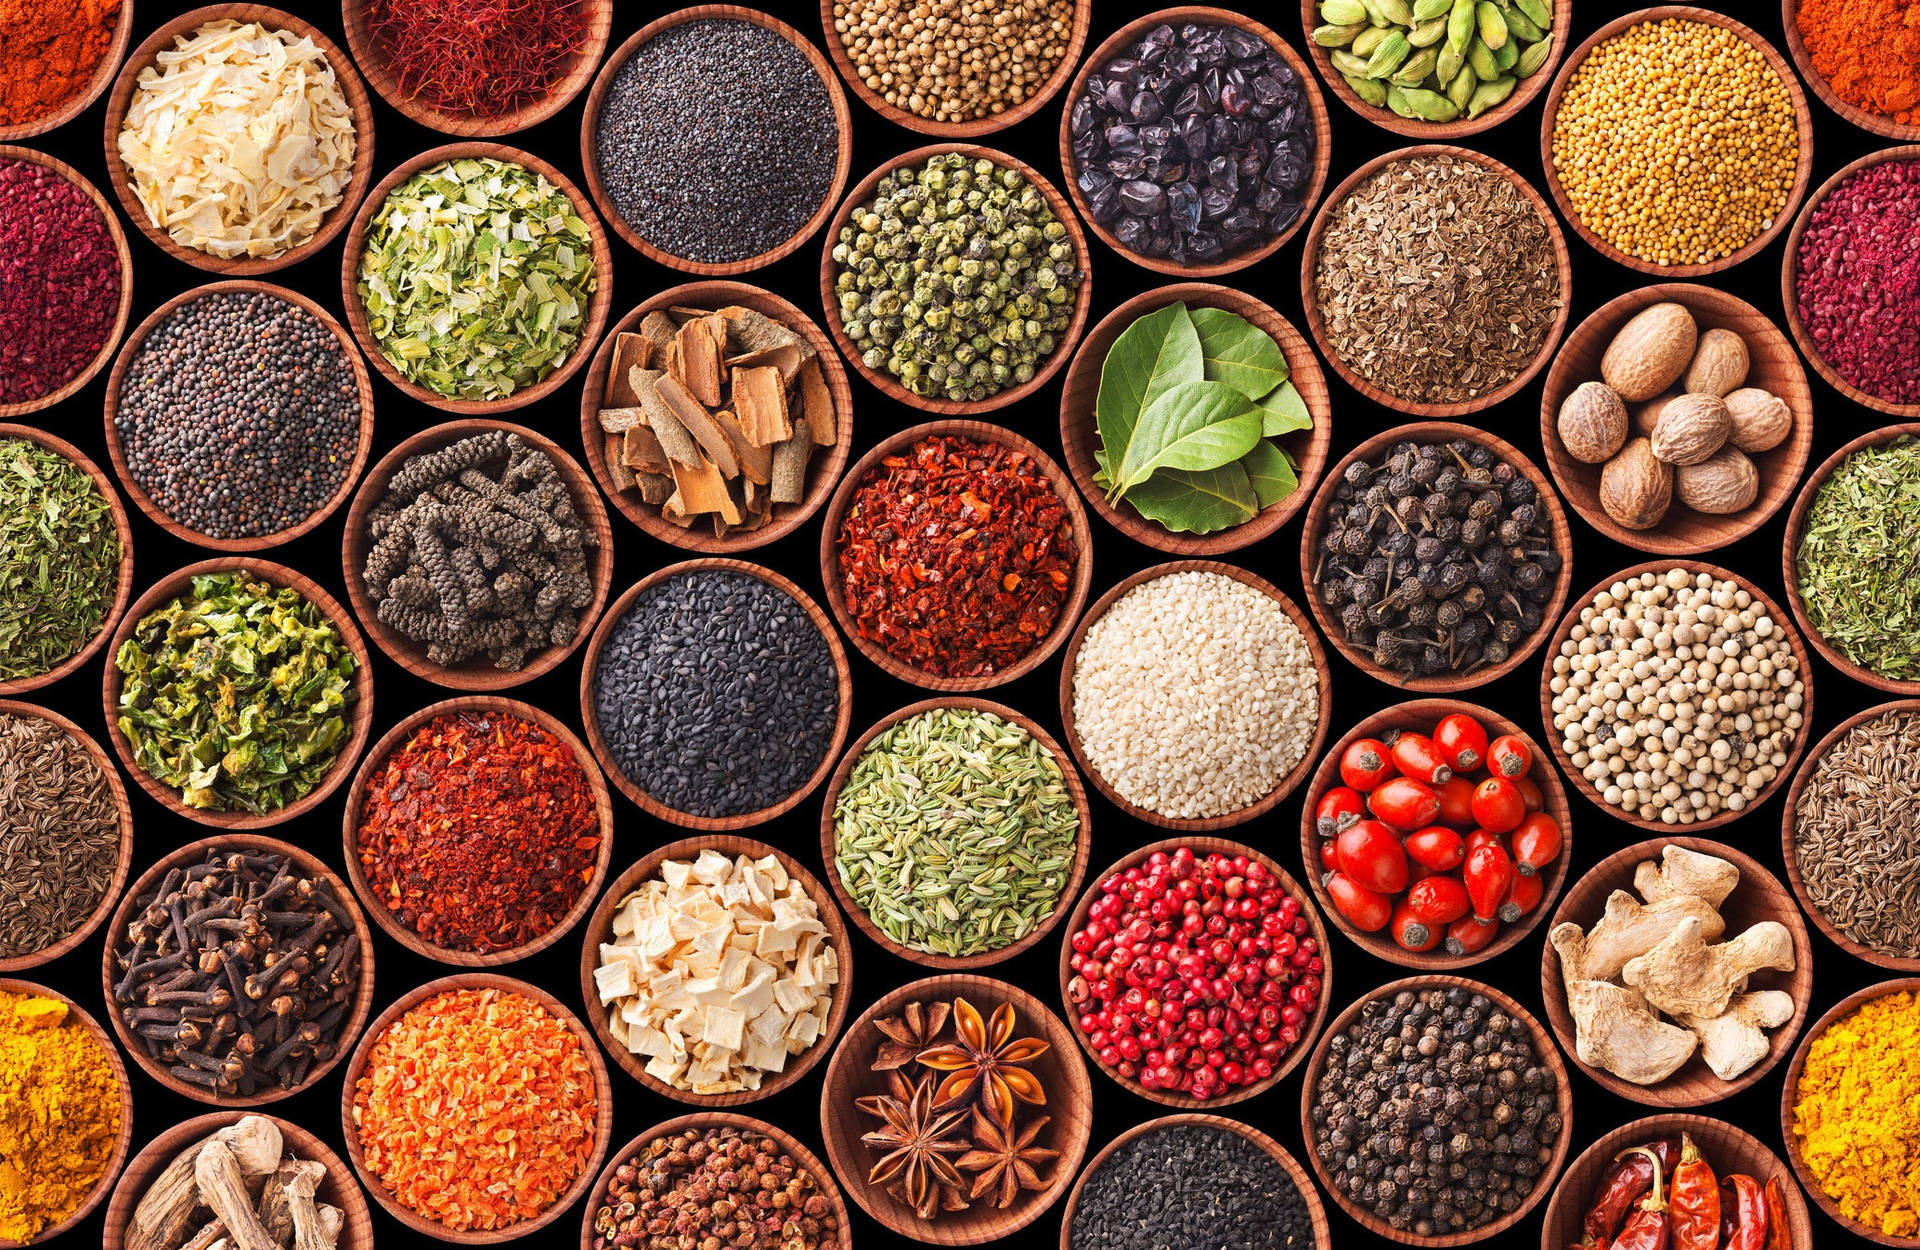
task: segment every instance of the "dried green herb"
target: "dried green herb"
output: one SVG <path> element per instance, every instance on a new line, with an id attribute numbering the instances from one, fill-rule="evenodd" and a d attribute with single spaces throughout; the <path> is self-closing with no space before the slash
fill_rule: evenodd
<path id="1" fill-rule="evenodd" d="M 1902 437 L 1851 454 L 1815 492 L 1796 557 L 1800 597 L 1814 631 L 1854 664 L 1892 680 L 1920 680 L 1920 562 L 1920 531 L 1914 522 L 1920 515 L 1920 440 Z"/>
<path id="2" fill-rule="evenodd" d="M 84 648 L 103 626 L 117 589 L 121 548 L 110 505 L 90 475 L 64 457 L 24 438 L 0 439 L 0 681 L 29 678 L 48 673 Z"/>

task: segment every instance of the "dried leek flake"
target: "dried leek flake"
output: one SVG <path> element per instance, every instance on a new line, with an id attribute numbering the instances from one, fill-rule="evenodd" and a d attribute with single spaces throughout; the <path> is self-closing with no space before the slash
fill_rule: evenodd
<path id="1" fill-rule="evenodd" d="M 381 354 L 408 380 L 450 399 L 492 401 L 536 384 L 564 365 L 580 346 L 586 313 L 598 282 L 588 227 L 568 195 L 540 174 L 518 164 L 487 158 L 460 158 L 423 170 L 390 192 L 371 223 L 359 262 L 357 290 Z"/>
<path id="2" fill-rule="evenodd" d="M 180 37 L 141 72 L 118 138 L 118 150 L 149 221 L 182 246 L 224 258 L 274 258 L 313 238 L 326 214 L 340 203 L 352 178 L 356 147 L 352 113 L 331 66 L 311 37 L 220 19 Z"/>

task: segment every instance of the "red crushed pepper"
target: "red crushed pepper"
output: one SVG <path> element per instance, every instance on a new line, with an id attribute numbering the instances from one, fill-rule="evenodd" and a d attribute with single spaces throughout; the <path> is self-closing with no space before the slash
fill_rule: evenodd
<path id="1" fill-rule="evenodd" d="M 593 874 L 600 842 L 597 811 L 587 778 L 570 746 L 539 725 L 508 715 L 457 713 L 437 717 L 412 734 L 369 779 L 357 840 L 360 862 L 376 896 L 398 920 L 433 945 L 452 951 L 489 952 L 520 947 L 548 933 L 575 905 Z"/>
<path id="2" fill-rule="evenodd" d="M 1051 633 L 1061 615 L 1079 554 L 1065 505 L 1032 457 L 1007 445 L 954 436 L 931 436 L 869 470 L 858 486 L 837 541 L 847 606 L 859 637 L 872 641 L 903 662 L 935 676 L 980 678 L 1022 660 Z"/>

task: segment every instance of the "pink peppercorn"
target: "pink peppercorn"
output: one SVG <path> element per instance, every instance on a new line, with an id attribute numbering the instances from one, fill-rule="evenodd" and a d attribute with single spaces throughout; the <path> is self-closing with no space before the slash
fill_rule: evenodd
<path id="1" fill-rule="evenodd" d="M 1796 298 L 1798 314 L 1818 354 L 1847 382 L 1870 395 L 1894 403 L 1920 403 L 1920 161 L 1890 160 L 1862 169 L 1836 186 L 1812 211 L 1796 258 Z"/>
<path id="2" fill-rule="evenodd" d="M 87 192 L 57 172 L 36 162 L 0 158 L 0 404 L 28 402 L 53 393 L 84 371 L 105 345 L 118 314 L 122 277 L 117 250 L 102 213 Z"/>

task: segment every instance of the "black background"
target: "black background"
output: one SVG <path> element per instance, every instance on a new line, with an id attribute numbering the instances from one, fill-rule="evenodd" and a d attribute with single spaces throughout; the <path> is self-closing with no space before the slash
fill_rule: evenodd
<path id="1" fill-rule="evenodd" d="M 175 293 L 220 278 L 167 256 L 123 218 L 134 259 L 132 326 Z M 102 144 L 106 93 L 74 122 L 25 143 L 70 162 L 114 201 Z M 1298 285 L 1304 230 L 1263 263 L 1219 280 L 1271 303 L 1305 332 Z M 1462 143 L 1502 160 L 1544 191 L 1539 142 L 1544 93 L 1520 114 Z M 1574 272 L 1571 327 L 1610 298 L 1654 281 L 1600 257 L 1567 231 Z M 1329 189 L 1367 159 L 1411 143 L 1358 117 L 1326 92 L 1332 124 Z M 341 558 L 345 505 L 306 537 L 260 554 L 312 575 L 344 604 Z M 101 374 L 61 406 L 19 419 L 71 440 L 105 468 Z M 788 1128 L 820 1154 L 824 1062 L 789 1090 L 739 1109 Z M 1709 556 L 1785 602 L 1780 573 L 1785 507 L 1753 536 Z M 1815 399 L 1813 467 L 1845 442 L 1888 420 L 1839 396 L 1808 369 Z M 1605 1092 L 1569 1062 L 1575 1089 L 1571 1158 L 1605 1132 L 1651 1111 Z M 205 831 L 164 809 L 129 782 L 136 829 L 133 875 Z M 1092 323 L 1135 294 L 1172 281 L 1138 267 L 1091 238 Z M 374 651 L 375 740 L 402 717 L 451 694 L 406 673 Z M 895 154 L 935 141 L 886 122 L 850 93 L 855 146 L 849 185 Z M 579 150 L 584 93 L 550 121 L 502 140 L 553 161 L 585 190 Z M 1063 187 L 1056 145 L 1064 91 L 1028 121 L 980 141 L 1028 160 Z M 1299 1070 L 1267 1093 L 1224 1110 L 1274 1135 L 1302 1161 Z M 1885 142 L 1838 119 L 1807 91 L 1815 129 L 1813 185 Z M 1751 1089 L 1702 1110 L 1745 1127 L 1779 1151 L 1783 1063 Z M 1327 369 L 1333 396 L 1331 463 L 1362 440 L 1408 419 L 1360 398 Z M 376 426 L 372 459 L 445 417 L 373 375 Z M 610 320 L 687 276 L 648 261 L 609 232 L 615 267 Z M 1805 1025 L 1849 992 L 1883 978 L 1876 969 L 1841 952 L 1813 930 L 1816 991 Z M 1514 950 L 1469 970 L 1540 1014 L 1541 927 Z M 100 934 L 71 954 L 26 976 L 69 994 L 103 1020 Z M 410 123 L 370 90 L 376 117 L 374 179 L 449 137 Z M 1779 319 L 1783 237 L 1734 269 L 1707 279 Z M 1370 957 L 1335 932 L 1328 961 L 1334 1012 L 1403 971 Z M 925 971 L 856 934 L 852 1014 Z M 346 322 L 340 294 L 343 232 L 325 249 L 263 280 L 306 293 Z M 311 1090 L 266 1109 L 310 1129 L 345 1156 L 339 1114 L 343 1064 Z M 136 596 L 172 570 L 210 554 L 163 533 L 133 509 Z M 647 1127 L 688 1110 L 613 1069 L 614 1150 Z M 209 1109 L 166 1091 L 129 1062 L 134 1088 L 134 1152 L 173 1124 Z M 376 1014 L 409 989 L 454 970 L 409 953 L 377 929 Z M 1575 796 L 1571 880 L 1639 834 Z M 1263 574 L 1304 605 L 1298 571 L 1300 517 L 1273 536 L 1225 559 Z M 769 268 L 743 276 L 820 315 L 817 272 L 823 239 L 817 238 Z M 1125 538 L 1093 517 L 1094 595 L 1168 557 Z M 1779 871 L 1783 785 L 1773 798 L 1712 835 Z M 1114 1135 L 1165 1110 L 1116 1085 L 1091 1066 L 1095 1097 L 1091 1155 Z M 818 518 L 749 558 L 791 576 L 822 604 Z M 685 557 L 614 514 L 614 598 L 647 572 Z M 1162 834 L 1093 796 L 1091 874 Z M 1362 675 L 1329 649 L 1335 671 L 1331 738 L 1401 694 Z M 58 709 L 104 740 L 99 661 L 27 698 Z M 314 811 L 268 832 L 307 847 L 341 871 L 344 785 Z M 854 375 L 855 455 L 922 418 Z M 886 676 L 849 648 L 854 676 L 854 732 L 924 693 Z M 1463 419 L 1506 437 L 1539 463 L 1539 378 L 1497 409 Z M 1467 696 L 1526 725 L 1538 738 L 1539 655 L 1504 678 Z M 1647 557 L 1604 539 L 1574 516 L 1573 594 Z M 1299 874 L 1299 792 L 1266 817 L 1229 831 Z M 504 417 L 543 431 L 579 457 L 579 375 L 545 399 Z M 578 1010 L 578 930 L 540 955 L 500 970 L 542 984 Z M 1813 738 L 1879 698 L 1814 659 Z M 988 416 L 1059 455 L 1059 376 L 1032 398 Z M 1028 677 L 989 693 L 1059 733 L 1058 654 Z M 745 832 L 789 851 L 819 873 L 818 792 L 778 821 Z M 645 816 L 616 792 L 613 874 L 681 831 Z M 552 673 L 506 693 L 545 708 L 579 729 L 580 652 Z M 1057 1006 L 1058 935 L 992 970 Z M 1086 51 L 1153 6 L 1097 0 Z M 1785 54 L 1778 5 L 1724 2 L 1717 7 L 1741 17 Z M 1636 5 L 1580 0 L 1573 18 L 1572 43 Z M 617 2 L 610 49 L 667 7 Z M 1539 1246 L 1544 1203 L 1488 1247 L 1505 1250 Z M 1304 41 L 1293 5 L 1247 6 L 1298 49 Z M 819 10 L 786 2 L 766 6 L 824 48 Z M 1006 1246 L 1044 1248 L 1058 1243 L 1058 1205 Z M 575 1245 L 581 1204 L 522 1245 Z M 286 4 L 346 48 L 338 6 Z M 135 15 L 134 44 L 187 4 L 140 2 Z M 1327 1199 L 1336 1247 L 1384 1244 L 1361 1230 Z M 388 1247 L 422 1243 L 374 1204 L 377 1239 Z M 856 1246 L 898 1243 L 852 1203 Z M 1813 1208 L 1817 1245 L 1856 1240 Z M 98 1244 L 104 1205 L 64 1243 Z"/>

